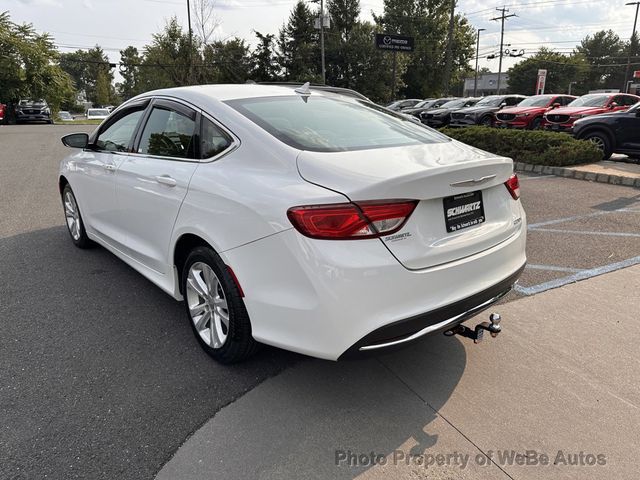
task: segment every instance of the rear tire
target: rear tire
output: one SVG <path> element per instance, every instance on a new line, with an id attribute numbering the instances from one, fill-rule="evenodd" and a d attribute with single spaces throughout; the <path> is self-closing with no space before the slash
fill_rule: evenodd
<path id="1" fill-rule="evenodd" d="M 62 194 L 62 201 L 67 229 L 75 246 L 82 249 L 86 249 L 92 247 L 93 243 L 87 235 L 81 213 L 74 193 L 69 184 L 64 187 Z"/>
<path id="2" fill-rule="evenodd" d="M 611 141 L 608 135 L 604 132 L 596 130 L 596 131 L 587 132 L 582 138 L 595 144 L 603 153 L 603 160 L 606 160 L 610 158 L 613 152 L 612 145 Z"/>
<path id="3" fill-rule="evenodd" d="M 220 257 L 210 247 L 196 247 L 188 256 L 182 269 L 181 283 L 186 313 L 193 331 L 202 348 L 212 357 L 220 363 L 229 364 L 242 361 L 254 354 L 260 345 L 253 339 L 250 320 L 239 289 Z"/>

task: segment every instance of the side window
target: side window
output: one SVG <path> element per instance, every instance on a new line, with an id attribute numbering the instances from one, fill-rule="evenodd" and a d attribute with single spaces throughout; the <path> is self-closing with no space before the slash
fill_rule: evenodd
<path id="1" fill-rule="evenodd" d="M 179 158 L 195 158 L 195 121 L 180 113 L 161 107 L 154 107 L 143 130 L 138 149 L 138 153 L 160 156 Z"/>
<path id="2" fill-rule="evenodd" d="M 635 98 L 629 96 L 626 96 L 622 97 L 622 103 L 620 104 L 627 106 L 631 106 L 638 102 L 637 101 Z"/>
<path id="3" fill-rule="evenodd" d="M 144 112 L 143 108 L 132 111 L 109 126 L 98 135 L 95 143 L 97 148 L 101 150 L 119 152 L 127 151 L 135 131 L 136 127 Z"/>
<path id="4" fill-rule="evenodd" d="M 507 97 L 505 100 L 507 106 L 514 106 L 521 102 L 523 99 L 524 98 L 514 97 Z"/>
<path id="5" fill-rule="evenodd" d="M 212 122 L 203 116 L 202 121 L 201 150 L 201 158 L 206 159 L 214 157 L 226 150 L 232 143 L 232 139 L 223 131 Z"/>

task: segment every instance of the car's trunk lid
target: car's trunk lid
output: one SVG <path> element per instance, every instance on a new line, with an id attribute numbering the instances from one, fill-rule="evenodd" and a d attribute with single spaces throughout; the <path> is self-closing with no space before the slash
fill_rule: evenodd
<path id="1" fill-rule="evenodd" d="M 402 230 L 381 240 L 398 260 L 408 269 L 422 269 L 450 262 L 483 251 L 509 238 L 519 227 L 520 210 L 504 185 L 513 172 L 512 160 L 484 152 L 457 142 L 452 141 L 425 145 L 329 153 L 303 151 L 298 158 L 298 168 L 301 175 L 307 181 L 344 194 L 352 201 L 395 199 L 419 199 L 419 204 Z"/>

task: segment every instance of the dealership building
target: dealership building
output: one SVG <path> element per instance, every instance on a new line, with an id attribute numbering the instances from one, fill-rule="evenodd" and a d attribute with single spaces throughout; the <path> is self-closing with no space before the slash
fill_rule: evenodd
<path id="1" fill-rule="evenodd" d="M 498 79 L 498 73 L 483 73 L 478 75 L 477 95 L 482 96 L 493 95 L 497 93 Z M 474 85 L 475 77 L 466 78 L 464 82 L 464 91 L 463 96 L 468 97 L 474 95 Z M 509 85 L 508 84 L 509 77 L 505 72 L 500 75 L 500 85 L 501 93 L 506 93 Z"/>

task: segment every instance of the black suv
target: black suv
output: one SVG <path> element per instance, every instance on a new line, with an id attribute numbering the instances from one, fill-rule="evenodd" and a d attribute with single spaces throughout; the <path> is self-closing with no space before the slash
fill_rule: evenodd
<path id="1" fill-rule="evenodd" d="M 514 107 L 527 97 L 520 95 L 493 95 L 482 98 L 476 105 L 458 110 L 451 113 L 450 126 L 465 126 L 476 125 L 493 126 L 495 119 L 494 114 L 505 107 Z"/>
<path id="2" fill-rule="evenodd" d="M 628 110 L 608 113 L 586 117 L 575 121 L 573 128 L 573 134 L 576 138 L 592 141 L 603 150 L 603 159 L 607 159 L 614 153 L 625 154 L 633 158 L 640 158 L 640 102 Z"/>
<path id="3" fill-rule="evenodd" d="M 16 123 L 37 122 L 45 122 L 51 124 L 53 123 L 49 106 L 45 100 L 39 99 L 41 100 L 21 100 L 16 107 Z"/>

